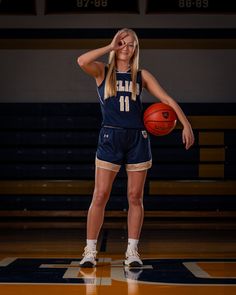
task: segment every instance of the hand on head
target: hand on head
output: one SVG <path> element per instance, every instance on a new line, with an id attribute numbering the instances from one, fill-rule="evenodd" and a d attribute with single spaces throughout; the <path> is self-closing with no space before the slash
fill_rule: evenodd
<path id="1" fill-rule="evenodd" d="M 114 37 L 111 43 L 111 46 L 112 50 L 119 50 L 125 47 L 126 45 L 126 43 L 124 39 L 129 35 L 127 32 L 123 31 L 118 31 L 116 35 Z"/>

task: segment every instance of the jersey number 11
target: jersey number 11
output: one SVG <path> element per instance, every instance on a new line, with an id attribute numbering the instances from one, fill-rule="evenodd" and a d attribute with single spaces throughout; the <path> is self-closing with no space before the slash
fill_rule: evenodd
<path id="1" fill-rule="evenodd" d="M 125 96 L 124 98 L 124 96 L 120 96 L 119 103 L 120 101 L 120 111 L 122 112 L 126 111 L 124 112 L 129 112 L 130 108 L 129 110 L 129 96 Z"/>

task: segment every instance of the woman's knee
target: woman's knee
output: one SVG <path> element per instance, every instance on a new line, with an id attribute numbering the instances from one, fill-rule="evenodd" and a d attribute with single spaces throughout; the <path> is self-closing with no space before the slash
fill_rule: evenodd
<path id="1" fill-rule="evenodd" d="M 133 191 L 129 191 L 128 193 L 128 197 L 129 205 L 134 206 L 142 206 L 143 204 L 143 194 L 140 192 Z"/>
<path id="2" fill-rule="evenodd" d="M 93 195 L 93 199 L 92 202 L 94 206 L 105 207 L 105 206 L 107 202 L 109 197 L 109 193 L 105 192 L 106 191 L 95 190 Z"/>

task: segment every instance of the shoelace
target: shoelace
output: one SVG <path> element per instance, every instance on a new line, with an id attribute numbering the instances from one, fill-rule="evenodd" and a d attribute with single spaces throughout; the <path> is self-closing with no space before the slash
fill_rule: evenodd
<path id="1" fill-rule="evenodd" d="M 91 257 L 95 257 L 97 253 L 97 251 L 96 250 L 92 250 L 90 249 L 86 246 L 84 249 L 84 253 L 82 255 L 83 257 L 87 256 Z"/>
<path id="2" fill-rule="evenodd" d="M 138 257 L 139 259 L 140 255 L 137 250 L 133 249 L 130 249 L 128 250 L 126 255 L 129 256 L 131 256 Z"/>

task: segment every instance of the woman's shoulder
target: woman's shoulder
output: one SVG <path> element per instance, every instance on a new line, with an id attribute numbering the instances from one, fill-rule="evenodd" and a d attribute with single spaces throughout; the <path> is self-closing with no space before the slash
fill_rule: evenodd
<path id="1" fill-rule="evenodd" d="M 151 73 L 146 69 L 142 68 L 138 70 L 140 71 L 142 75 L 146 75 Z"/>
<path id="2" fill-rule="evenodd" d="M 140 74 L 142 78 L 142 81 L 145 81 L 148 74 L 149 73 L 146 69 L 142 68 L 143 69 L 139 69 Z"/>
<path id="3" fill-rule="evenodd" d="M 148 81 L 153 79 L 154 77 L 151 73 L 151 72 L 145 69 L 143 69 L 141 70 L 141 74 L 143 85 L 143 87 L 146 87 Z"/>
<path id="4" fill-rule="evenodd" d="M 141 74 L 143 79 L 145 80 L 153 76 L 151 72 L 150 71 L 145 69 L 141 69 Z"/>

